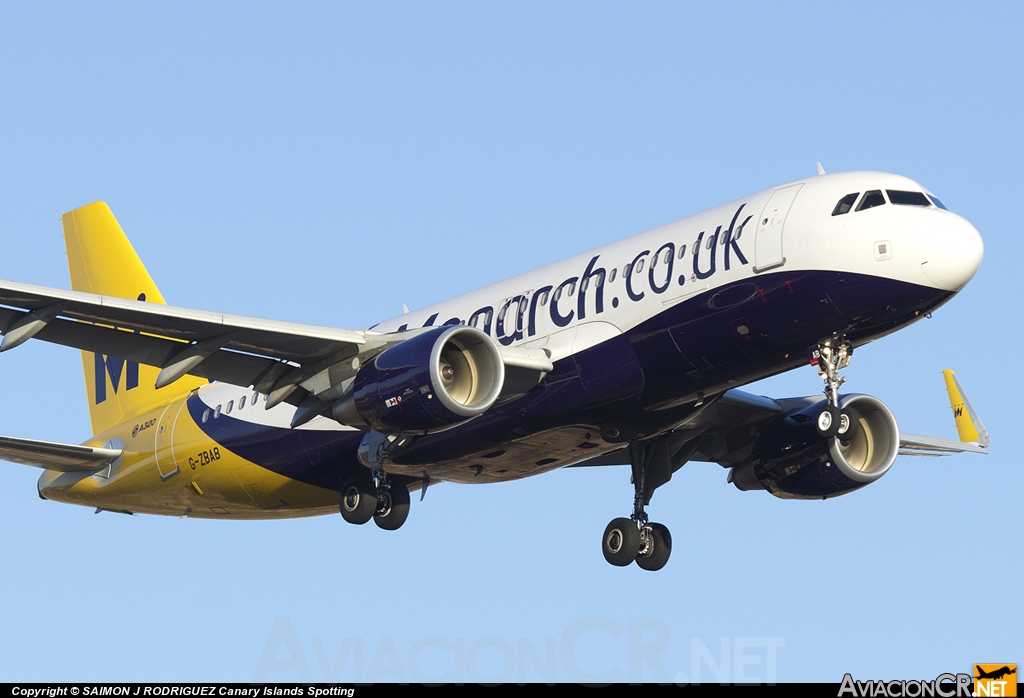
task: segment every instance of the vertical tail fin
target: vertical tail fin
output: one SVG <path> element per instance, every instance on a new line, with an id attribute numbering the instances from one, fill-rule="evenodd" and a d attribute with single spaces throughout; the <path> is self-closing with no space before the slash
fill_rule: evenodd
<path id="1" fill-rule="evenodd" d="M 72 289 L 80 291 L 120 298 L 164 304 L 164 299 L 107 205 L 102 202 L 96 202 L 64 214 L 62 218 Z M 82 357 L 93 433 L 98 434 L 138 415 L 160 406 L 204 383 L 202 379 L 186 377 L 158 391 L 154 386 L 159 369 L 119 358 L 82 351 Z"/>

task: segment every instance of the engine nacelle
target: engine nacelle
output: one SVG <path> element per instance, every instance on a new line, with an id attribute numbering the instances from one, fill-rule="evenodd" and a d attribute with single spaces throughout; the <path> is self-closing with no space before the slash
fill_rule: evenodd
<path id="1" fill-rule="evenodd" d="M 851 492 L 875 481 L 888 471 L 897 456 L 900 442 L 899 431 L 895 418 L 884 403 L 869 395 L 847 395 L 840 398 L 840 409 L 851 411 L 859 425 L 848 443 L 835 438 L 822 439 L 815 426 L 815 418 L 824 406 L 821 402 L 788 415 L 764 431 L 755 442 L 752 455 L 748 460 L 732 469 L 728 480 L 742 490 L 765 489 L 780 498 L 801 499 L 816 499 L 837 496 Z"/>
<path id="2" fill-rule="evenodd" d="M 480 330 L 464 326 L 446 326 L 424 332 L 383 351 L 358 370 L 350 395 L 334 405 L 333 414 L 339 422 L 352 425 L 364 423 L 383 433 L 425 433 L 442 429 L 481 414 L 493 405 L 502 389 L 504 378 L 504 364 L 496 344 Z"/>

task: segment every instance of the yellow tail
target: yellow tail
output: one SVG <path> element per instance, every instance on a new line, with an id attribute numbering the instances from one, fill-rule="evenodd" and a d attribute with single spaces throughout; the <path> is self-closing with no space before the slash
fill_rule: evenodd
<path id="1" fill-rule="evenodd" d="M 164 304 L 164 299 L 107 205 L 101 201 L 67 212 L 62 217 L 71 282 L 73 290 L 115 297 Z M 132 418 L 159 407 L 203 384 L 205 380 L 187 376 L 160 390 L 153 387 L 160 369 L 115 357 L 83 351 L 82 356 L 93 433 L 98 434 Z"/>

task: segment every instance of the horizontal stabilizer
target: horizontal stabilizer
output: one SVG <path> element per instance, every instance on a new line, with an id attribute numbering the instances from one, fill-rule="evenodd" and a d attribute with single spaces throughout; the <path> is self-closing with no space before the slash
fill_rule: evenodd
<path id="1" fill-rule="evenodd" d="M 122 452 L 120 449 L 110 449 L 0 436 L 0 459 L 31 466 L 64 472 L 88 471 L 97 470 L 120 456 Z"/>

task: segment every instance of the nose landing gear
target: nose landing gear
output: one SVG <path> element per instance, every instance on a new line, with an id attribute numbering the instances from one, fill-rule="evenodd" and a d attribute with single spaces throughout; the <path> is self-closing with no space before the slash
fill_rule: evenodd
<path id="1" fill-rule="evenodd" d="M 820 436 L 825 439 L 836 437 L 843 441 L 851 440 L 859 425 L 858 416 L 850 410 L 840 410 L 838 389 L 847 379 L 839 375 L 839 371 L 849 365 L 852 358 L 853 346 L 843 335 L 835 335 L 817 345 L 816 351 L 812 351 L 812 366 L 816 363 L 819 374 L 825 383 L 826 404 L 816 416 L 815 425 Z"/>

